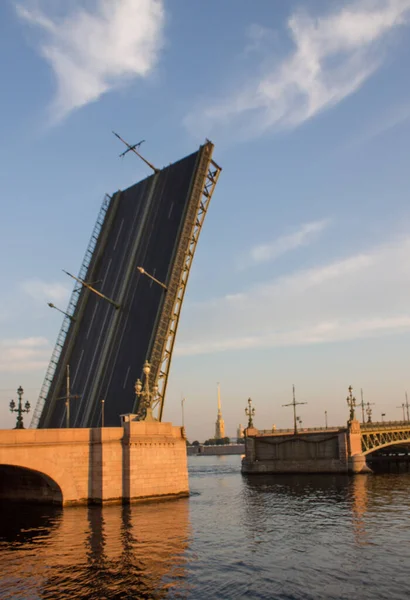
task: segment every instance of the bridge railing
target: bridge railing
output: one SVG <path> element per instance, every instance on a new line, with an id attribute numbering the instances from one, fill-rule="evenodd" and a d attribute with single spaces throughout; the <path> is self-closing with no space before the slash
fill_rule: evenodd
<path id="1" fill-rule="evenodd" d="M 389 430 L 405 428 L 410 428 L 410 421 L 404 421 L 389 421 L 365 423 L 360 423 L 360 428 L 363 433 L 372 431 Z M 322 432 L 326 432 L 346 430 L 346 426 L 331 426 L 326 428 L 322 427 L 298 428 L 298 433 Z M 272 435 L 289 434 L 294 433 L 294 428 L 282 428 L 284 429 L 277 428 L 273 429 L 261 430 L 257 430 L 259 435 Z"/>
<path id="2" fill-rule="evenodd" d="M 298 427 L 297 431 L 298 433 L 321 432 L 326 432 L 339 431 L 342 429 L 346 429 L 346 427 L 340 426 L 332 426 L 327 428 L 323 427 L 302 428 Z M 266 435 L 287 434 L 294 434 L 294 428 L 288 428 L 284 429 L 274 428 L 276 429 L 261 430 L 257 430 L 259 435 Z"/>
<path id="3" fill-rule="evenodd" d="M 361 423 L 361 430 L 367 432 L 370 430 L 385 430 L 401 428 L 410 428 L 410 421 L 405 421 L 402 420 L 398 421 L 385 421 L 381 422 Z"/>

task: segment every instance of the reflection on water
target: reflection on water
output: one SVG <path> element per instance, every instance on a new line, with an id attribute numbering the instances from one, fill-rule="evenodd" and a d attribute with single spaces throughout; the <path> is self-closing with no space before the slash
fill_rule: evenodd
<path id="1" fill-rule="evenodd" d="M 189 458 L 191 499 L 126 507 L 117 506 L 69 509 L 64 511 L 48 507 L 1 508 L 0 547 L 0 599 L 126 599 L 152 598 L 233 599 L 238 598 L 287 599 L 406 599 L 410 591 L 408 568 L 410 561 L 410 475 L 355 476 L 333 475 L 303 475 L 241 477 L 239 456 Z"/>
<path id="2" fill-rule="evenodd" d="M 0 595 L 2 599 L 21 597 L 97 599 L 136 598 L 164 598 L 184 577 L 184 553 L 189 535 L 188 499 L 181 499 L 173 502 L 131 506 L 83 507 L 69 509 L 54 515 L 41 523 L 37 506 L 31 522 L 27 515 L 21 521 L 13 508 L 13 521 L 21 527 L 19 535 L 8 527 L 3 528 L 3 520 L 9 516 L 3 512 L 0 536 L 1 570 Z M 35 593 L 34 597 L 28 595 L 28 589 Z M 47 532 L 41 536 L 40 530 Z M 50 508 L 42 507 L 44 512 Z"/>

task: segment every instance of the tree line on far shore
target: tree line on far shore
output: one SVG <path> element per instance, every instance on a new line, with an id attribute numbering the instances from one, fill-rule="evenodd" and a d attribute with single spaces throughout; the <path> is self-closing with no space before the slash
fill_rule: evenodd
<path id="1" fill-rule="evenodd" d="M 231 441 L 232 440 L 228 437 L 224 437 L 224 438 L 217 439 L 213 438 L 207 440 L 202 444 L 198 441 L 196 440 L 191 443 L 187 440 L 187 445 L 190 446 L 197 446 L 201 445 L 210 446 L 227 445 L 231 443 L 241 443 L 239 444 L 244 443 L 244 438 L 242 438 L 235 440 L 235 439 Z"/>

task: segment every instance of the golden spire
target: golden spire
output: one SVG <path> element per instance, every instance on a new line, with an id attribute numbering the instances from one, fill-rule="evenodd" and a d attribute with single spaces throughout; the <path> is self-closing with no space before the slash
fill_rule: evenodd
<path id="1" fill-rule="evenodd" d="M 217 419 L 215 425 L 215 439 L 220 439 L 225 437 L 225 427 L 221 409 L 220 386 L 219 381 L 217 384 L 217 390 L 218 408 Z"/>

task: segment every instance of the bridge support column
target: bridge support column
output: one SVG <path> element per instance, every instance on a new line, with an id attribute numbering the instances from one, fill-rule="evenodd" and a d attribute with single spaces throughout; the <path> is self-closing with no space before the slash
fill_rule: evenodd
<path id="1" fill-rule="evenodd" d="M 348 458 L 348 472 L 353 474 L 362 473 L 371 473 L 372 471 L 367 465 L 365 456 L 361 454 L 357 454 Z"/>
<path id="2" fill-rule="evenodd" d="M 252 471 L 252 467 L 256 459 L 256 454 L 255 441 L 254 437 L 249 437 L 257 435 L 258 431 L 257 429 L 248 427 L 244 432 L 245 436 L 245 456 L 242 460 L 242 472 Z"/>
<path id="3" fill-rule="evenodd" d="M 366 459 L 362 452 L 361 429 L 359 421 L 355 419 L 348 421 L 348 431 L 347 435 L 348 439 L 348 473 L 370 473 L 372 472 L 366 464 Z"/>

